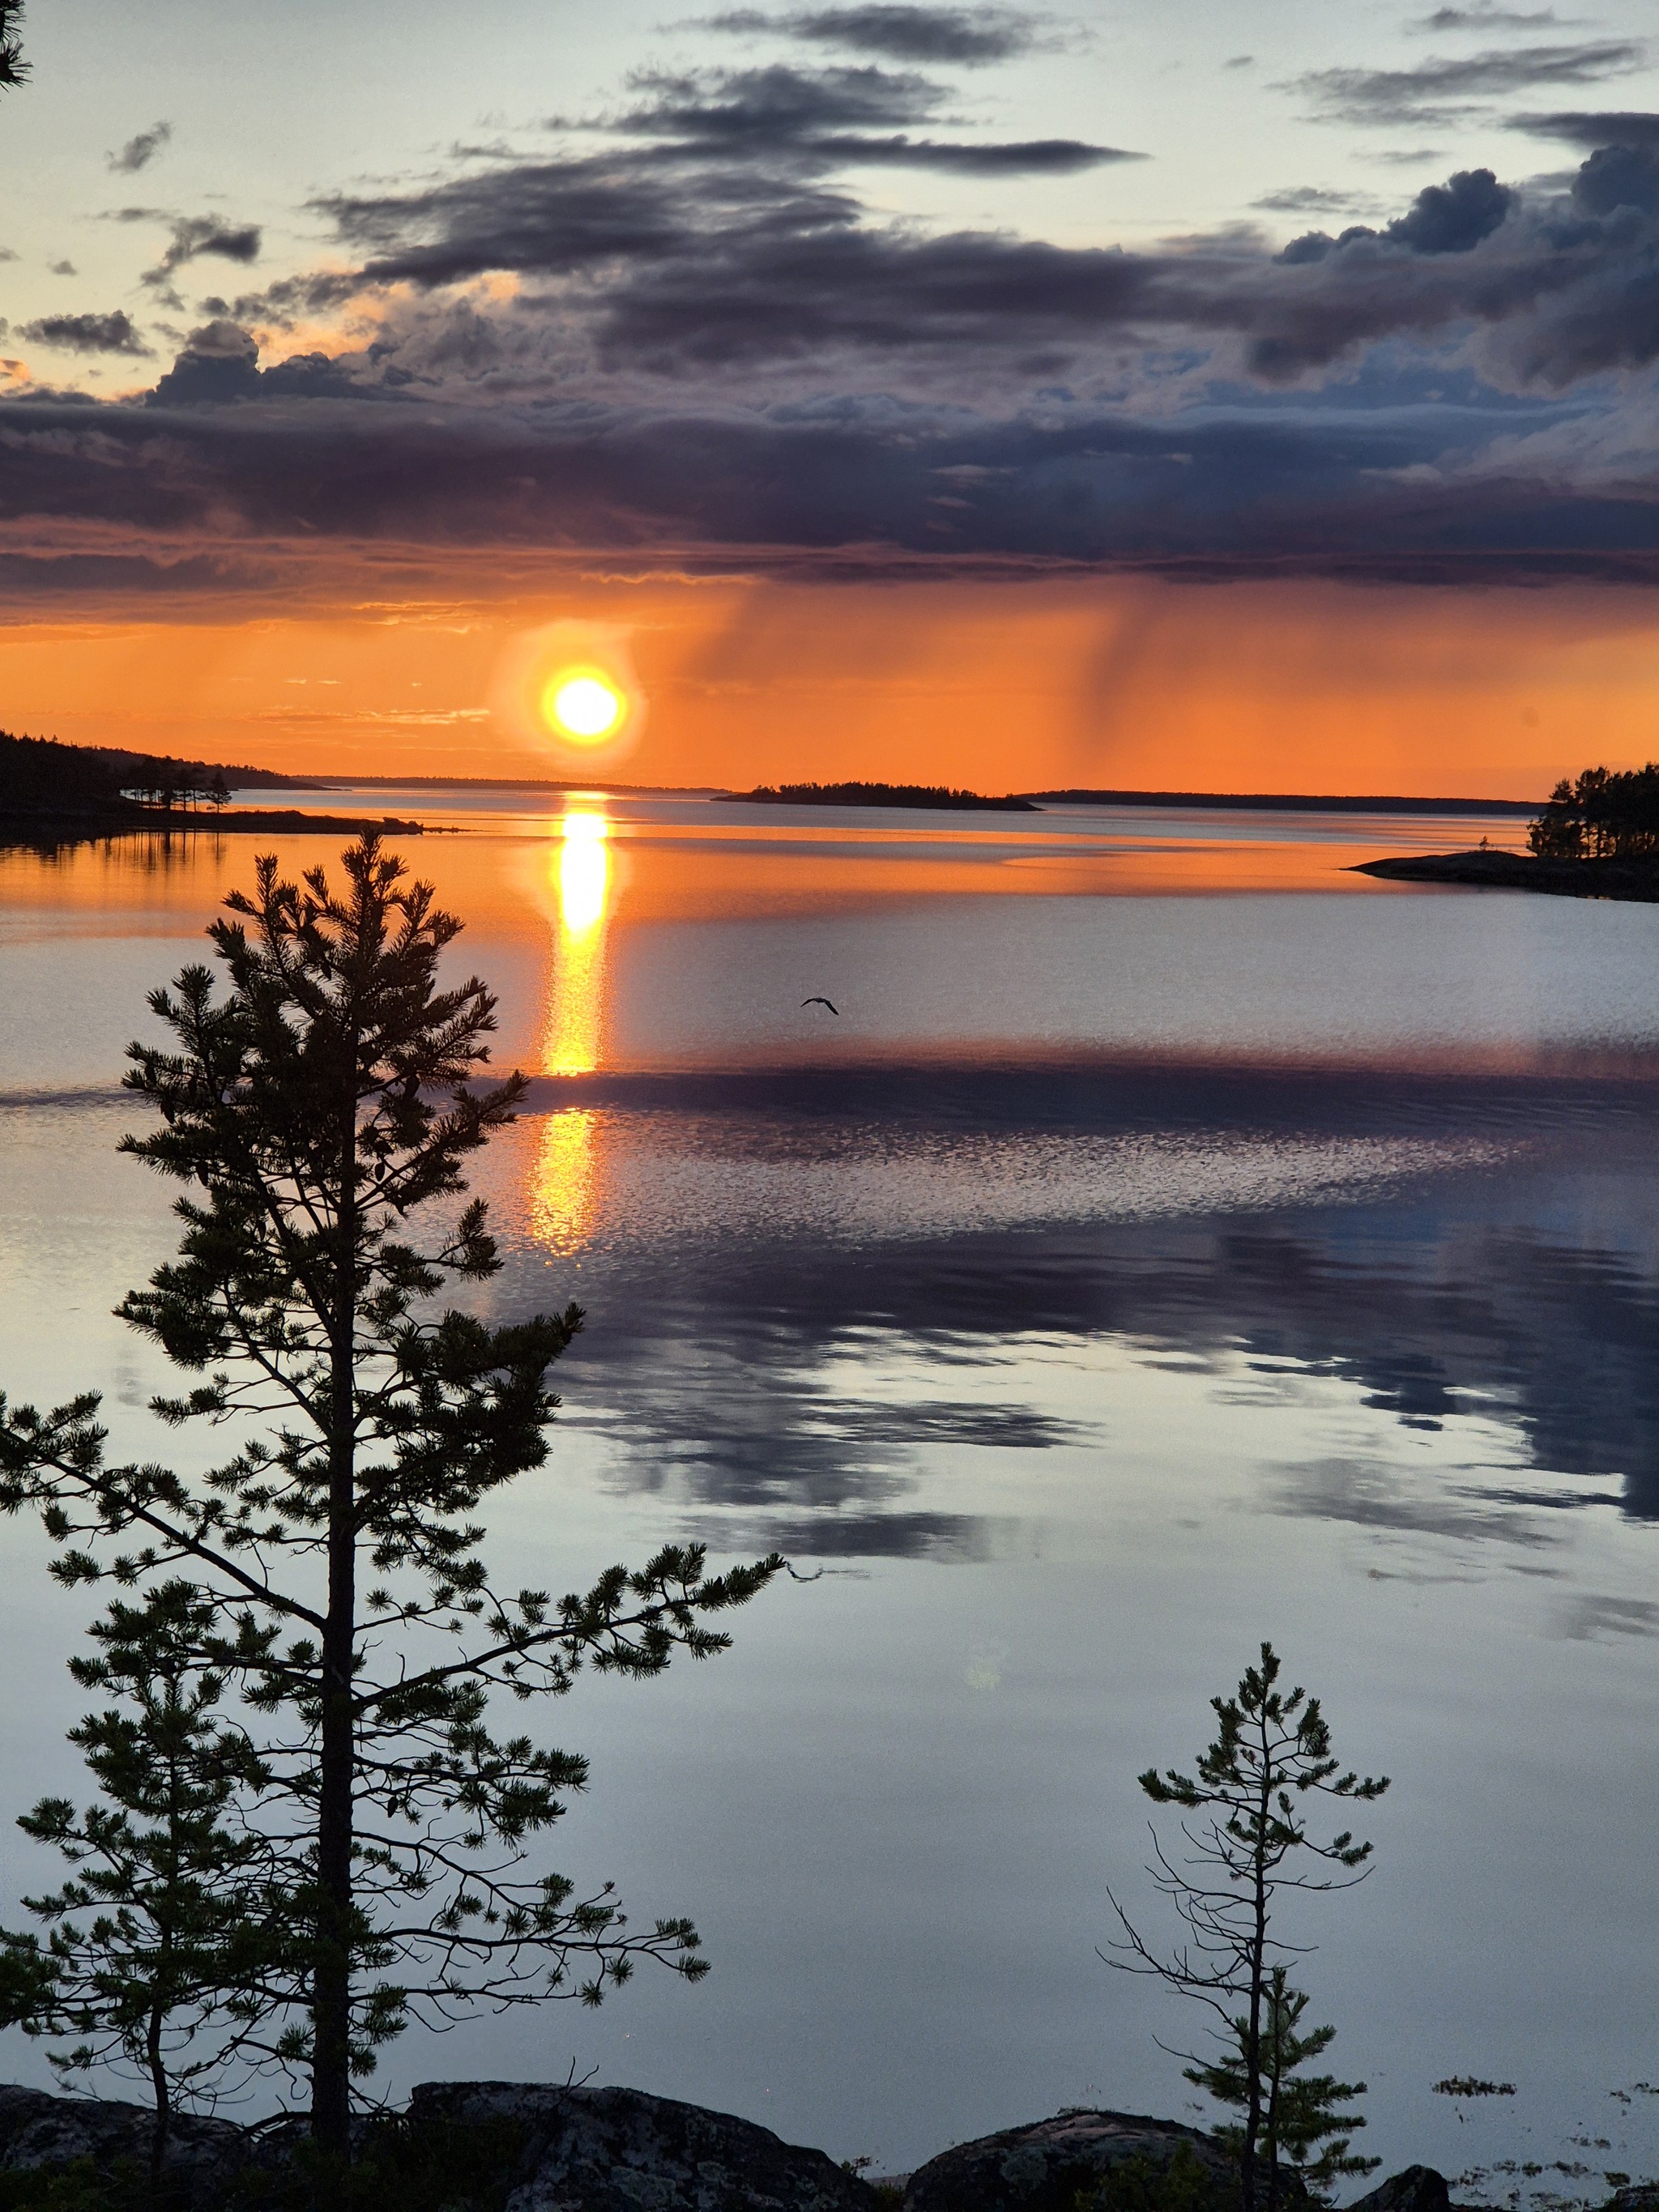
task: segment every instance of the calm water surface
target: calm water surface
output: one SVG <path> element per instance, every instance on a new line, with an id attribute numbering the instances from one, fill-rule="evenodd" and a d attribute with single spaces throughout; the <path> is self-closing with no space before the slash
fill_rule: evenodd
<path id="1" fill-rule="evenodd" d="M 1370 2149 L 1460 2169 L 1497 2151 L 1545 2164 L 1539 2188 L 1591 2193 L 1601 2170 L 1659 2166 L 1651 2102 L 1610 2095 L 1659 2075 L 1654 1996 L 1659 1475 L 1659 909 L 1376 885 L 1343 869 L 1375 853 L 1518 838 L 1518 824 L 1258 814 L 829 815 L 641 795 L 344 793 L 442 828 L 408 850 L 470 924 L 458 952 L 501 991 L 500 1060 L 533 1073 L 532 1108 L 480 1171 L 507 1240 L 501 1311 L 579 1297 L 590 1325 L 562 1375 L 567 1408 L 552 1460 L 493 1511 L 494 1554 L 560 1589 L 673 1535 L 733 1555 L 779 1546 L 807 1573 L 741 1617 L 732 1654 L 653 1685 L 588 1684 L 548 1719 L 548 1733 L 592 1754 L 594 1786 L 557 1837 L 554 1860 L 580 1880 L 614 1875 L 637 1913 L 693 1913 L 717 1966 L 697 1990 L 647 1976 L 594 2016 L 561 2008 L 396 2051 L 391 2076 L 583 2072 L 722 2106 L 896 2171 L 955 2140 L 1082 2101 L 1180 2113 L 1180 2009 L 1101 1965 L 1109 1881 L 1156 1930 L 1136 1771 L 1199 1748 L 1208 1709 L 1267 1634 L 1325 1698 L 1345 1757 L 1395 1778 L 1370 1820 L 1377 1871 L 1358 1893 L 1308 1912 L 1305 1975 L 1341 2072 L 1370 2081 Z M 112 1149 L 135 1111 L 114 1087 L 148 988 L 200 952 L 202 925 L 259 844 L 213 835 L 0 857 L 0 1382 L 26 1398 L 102 1386 L 120 1444 L 152 1452 L 153 1360 L 108 1310 L 172 1246 L 167 1192 Z M 9 1802 L 74 1782 L 60 1735 L 80 1706 L 63 1669 L 80 1602 L 46 1582 L 33 1533 L 11 1528 L 0 1715 Z M 1516 2081 L 1514 2106 L 1465 2124 L 1429 2090 L 1454 2071 Z M 47 1875 L 6 1836 L 0 1878 L 9 1899 Z M 278 840 L 290 870 L 330 856 L 328 841 Z M 46 2078 L 27 2048 L 3 2054 L 18 2077 Z"/>

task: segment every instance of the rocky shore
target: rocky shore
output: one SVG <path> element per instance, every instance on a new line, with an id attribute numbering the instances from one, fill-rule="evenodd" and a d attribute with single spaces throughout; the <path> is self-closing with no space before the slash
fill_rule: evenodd
<path id="1" fill-rule="evenodd" d="M 424 833 L 422 823 L 398 817 L 320 815 L 294 809 L 228 809 L 219 812 L 132 807 L 125 809 L 9 809 L 0 804 L 0 845 L 52 848 L 64 845 L 137 836 L 179 836 L 241 834 L 313 834 L 358 837 L 373 830 L 386 835 L 418 836 Z"/>
<path id="2" fill-rule="evenodd" d="M 1599 898 L 1638 902 L 1659 902 L 1659 867 L 1629 861 L 1592 860 L 1541 860 L 1528 854 L 1477 848 L 1460 853 L 1387 857 L 1357 865 L 1348 872 L 1364 873 L 1386 880 L 1526 890 L 1583 898 Z"/>
<path id="3" fill-rule="evenodd" d="M 1076 2110 L 950 2148 L 908 2176 L 869 2181 L 818 2150 L 787 2144 L 769 2130 L 740 2118 L 627 2088 L 477 2082 L 421 2085 L 404 2115 L 362 2124 L 367 2203 L 415 2212 L 454 2206 L 472 2212 L 1134 2212 L 1165 2201 L 1186 2212 L 1233 2212 L 1237 2179 L 1213 2139 L 1179 2123 L 1098 2110 Z M 146 2107 L 0 2086 L 0 2200 L 9 2205 L 90 2208 L 145 2203 L 153 2118 Z M 299 2122 L 249 2129 L 217 2118 L 179 2118 L 167 2148 L 164 2197 L 170 2212 L 217 2212 L 304 2203 L 305 2131 Z M 1437 2172 L 1413 2166 L 1372 2190 L 1352 2212 L 1448 2212 L 1448 2185 Z"/>

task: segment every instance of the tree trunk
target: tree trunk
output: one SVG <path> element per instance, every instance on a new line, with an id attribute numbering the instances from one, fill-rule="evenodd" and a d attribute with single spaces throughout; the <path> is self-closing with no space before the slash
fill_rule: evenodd
<path id="1" fill-rule="evenodd" d="M 342 1135 L 335 1312 L 330 1316 L 331 1382 L 328 1523 L 328 1598 L 322 1653 L 322 1698 L 318 1841 L 318 1916 L 313 1996 L 313 2138 L 325 2166 L 338 2170 L 349 2163 L 350 2072 L 349 2058 L 355 1743 L 354 1695 L 356 1523 L 355 1504 L 356 1137 L 356 1038 L 349 1059 L 353 1086 Z"/>
<path id="2" fill-rule="evenodd" d="M 1250 1951 L 1250 1979 L 1249 2027 L 1245 2060 L 1247 2107 L 1241 2158 L 1241 2212 L 1256 2212 L 1256 2147 L 1262 2120 L 1261 2075 L 1261 2003 L 1267 1917 L 1267 1833 L 1272 1808 L 1270 1760 L 1265 1719 L 1261 1729 L 1261 1774 L 1255 1844 L 1254 1925 Z"/>
<path id="3" fill-rule="evenodd" d="M 152 2205 L 159 2201 L 170 2126 L 170 2095 L 161 2045 L 164 2011 L 157 2007 L 149 2014 L 147 2035 L 147 2057 L 155 2096 L 155 2113 L 152 2133 L 149 2179 Z"/>
<path id="4" fill-rule="evenodd" d="M 1279 2194 L 1279 2109 L 1281 2081 L 1283 2023 L 1279 1998 L 1279 1984 L 1276 1977 L 1268 2000 L 1268 2046 L 1271 2057 L 1268 2072 L 1269 2088 L 1264 2119 L 1263 2145 L 1267 2168 L 1266 2212 L 1276 2212 Z"/>
<path id="5" fill-rule="evenodd" d="M 172 1972 L 174 1936 L 178 1922 L 178 1891 L 180 1860 L 179 1811 L 181 1787 L 177 1747 L 177 1685 L 169 1681 L 165 1710 L 170 1724 L 167 1738 L 167 1851 L 160 1902 L 163 1917 L 160 1929 L 152 2005 L 147 2022 L 146 2056 L 155 2105 L 150 2159 L 150 2196 L 153 2207 L 159 2201 L 170 2125 L 170 2088 L 163 2047 L 163 2032 L 172 1998 Z"/>

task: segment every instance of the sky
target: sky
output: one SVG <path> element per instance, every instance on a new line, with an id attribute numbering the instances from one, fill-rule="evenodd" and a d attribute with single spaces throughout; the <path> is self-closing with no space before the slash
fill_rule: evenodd
<path id="1" fill-rule="evenodd" d="M 975 783 L 1534 793 L 1592 757 L 1624 764 L 1657 750 L 1659 39 L 1650 8 L 1168 0 L 1069 9 L 899 3 L 707 7 L 480 0 L 462 21 L 422 0 L 245 4 L 52 0 L 25 21 L 31 82 L 1 96 L 0 721 L 10 728 L 325 773 L 561 774 L 549 748 L 498 710 L 499 672 L 526 632 L 580 624 L 628 658 L 645 705 L 626 775 L 680 784 L 867 774 Z"/>

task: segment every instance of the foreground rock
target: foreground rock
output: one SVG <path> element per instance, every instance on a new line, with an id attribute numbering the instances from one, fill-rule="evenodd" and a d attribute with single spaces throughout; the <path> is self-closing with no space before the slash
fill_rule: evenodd
<path id="1" fill-rule="evenodd" d="M 489 2082 L 417 2086 L 404 2121 L 380 2138 L 372 2122 L 360 2130 L 362 2155 L 384 2168 L 385 2194 L 396 2200 L 398 2171 L 457 2172 L 457 2197 L 483 2191 L 507 2212 L 875 2212 L 875 2192 L 817 2149 L 793 2147 L 755 2123 L 625 2088 L 563 2087 Z M 149 2170 L 154 2116 L 147 2107 L 0 2086 L 0 2172 L 90 2165 L 105 2180 L 133 2183 Z M 306 2142 L 302 2122 L 256 2132 L 222 2120 L 182 2117 L 174 2121 L 165 2163 L 169 2212 L 217 2212 L 239 2202 L 270 2201 L 271 2183 Z"/>
<path id="2" fill-rule="evenodd" d="M 155 2119 L 152 2109 L 129 2103 L 64 2097 L 9 2085 L 0 2085 L 0 2172 L 18 2172 L 88 2163 L 107 2179 L 124 2168 L 148 2173 Z M 281 2142 L 253 2137 L 240 2125 L 216 2119 L 181 2116 L 173 2122 L 166 2163 L 169 2203 L 188 2212 L 217 2212 L 240 2177 L 254 2167 L 275 2165 L 283 2154 Z"/>
<path id="3" fill-rule="evenodd" d="M 1211 2138 L 1179 2123 L 1093 2110 L 1070 2110 L 1034 2124 L 1006 2131 L 948 2149 L 909 2177 L 903 2212 L 1074 2212 L 1079 2192 L 1093 2193 L 1116 2168 L 1135 2162 L 1166 2171 L 1179 2158 L 1194 2184 L 1201 2212 L 1232 2212 L 1238 2198 L 1237 2169 Z"/>
<path id="4" fill-rule="evenodd" d="M 1414 2165 L 1388 2179 L 1347 2209 L 1347 2212 L 1449 2212 L 1449 2185 L 1444 2176 L 1433 2168 Z"/>
<path id="5" fill-rule="evenodd" d="M 440 2125 L 495 2126 L 518 2136 L 504 2212 L 873 2212 L 875 2193 L 818 2150 L 790 2146 L 769 2130 L 743 2119 L 626 2088 L 547 2087 L 507 2082 L 420 2085 L 413 2092 L 409 2118 L 416 2133 Z"/>
<path id="6" fill-rule="evenodd" d="M 416 2088 L 406 2116 L 361 2125 L 361 2154 L 378 2172 L 372 2201 L 385 2204 L 465 2203 L 507 2212 L 880 2212 L 885 2198 L 818 2150 L 788 2145 L 769 2130 L 738 2118 L 629 2089 L 487 2082 L 428 2084 Z M 1094 2110 L 1074 2110 L 949 2149 L 909 2177 L 903 2212 L 1079 2212 L 1116 2174 L 1122 2212 L 1150 2205 L 1170 2212 L 1237 2212 L 1237 2172 L 1212 2138 L 1183 2124 Z M 0 2086 L 0 2174 L 90 2166 L 111 2187 L 106 2203 L 144 2208 L 153 2116 L 148 2107 Z M 307 2132 L 299 2119 L 251 2130 L 224 2120 L 180 2117 L 168 2142 L 165 2203 L 168 2212 L 276 2212 L 309 2203 L 303 2160 Z M 1371 2190 L 1349 2212 L 1449 2212 L 1447 2182 L 1433 2169 L 1413 2166 Z M 1620 2192 L 1606 2212 L 1659 2212 L 1659 2190 L 1644 2184 Z M 1285 2212 L 1308 2212 L 1301 2186 L 1280 2186 Z"/>

